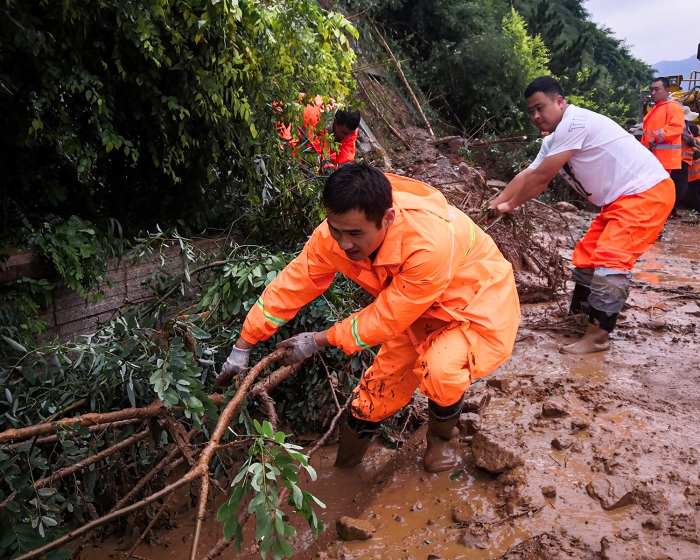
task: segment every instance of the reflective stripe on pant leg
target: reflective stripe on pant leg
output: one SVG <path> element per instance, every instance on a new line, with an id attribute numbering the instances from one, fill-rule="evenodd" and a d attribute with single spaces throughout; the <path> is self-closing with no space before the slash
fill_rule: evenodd
<path id="1" fill-rule="evenodd" d="M 595 273 L 591 283 L 591 292 L 589 296 L 589 303 L 594 308 L 609 314 L 619 313 L 623 306 L 629 295 L 630 283 L 632 275 L 631 271 L 623 271 L 600 267 L 595 269 Z"/>

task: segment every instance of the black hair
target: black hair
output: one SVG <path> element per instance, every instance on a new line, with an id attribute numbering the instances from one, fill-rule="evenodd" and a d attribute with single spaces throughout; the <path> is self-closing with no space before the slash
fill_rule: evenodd
<path id="1" fill-rule="evenodd" d="M 543 93 L 552 99 L 554 99 L 559 95 L 564 96 L 562 88 L 559 82 L 550 76 L 540 76 L 532 81 L 527 87 L 524 92 L 525 99 L 528 99 L 535 94 L 539 92 Z"/>
<path id="2" fill-rule="evenodd" d="M 636 119 L 630 118 L 626 120 L 626 126 L 629 127 L 634 126 L 638 123 L 636 123 Z"/>
<path id="3" fill-rule="evenodd" d="M 382 221 L 387 210 L 392 207 L 392 190 L 390 182 L 380 170 L 367 164 L 359 163 L 347 163 L 334 172 L 327 180 L 322 195 L 322 201 L 328 213 L 343 215 L 352 210 L 363 211 L 368 221 L 374 222 L 378 228 L 382 228 Z"/>
<path id="4" fill-rule="evenodd" d="M 359 112 L 353 112 L 350 110 L 347 111 L 338 109 L 335 114 L 334 119 L 334 123 L 340 126 L 345 126 L 351 130 L 355 130 L 359 127 L 361 116 Z"/>
<path id="5" fill-rule="evenodd" d="M 697 124 L 693 123 L 687 123 L 688 127 L 690 131 L 693 136 L 697 136 L 700 135 L 700 129 Z"/>
<path id="6" fill-rule="evenodd" d="M 659 81 L 663 83 L 663 85 L 666 89 L 670 89 L 670 84 L 669 80 L 665 77 L 658 77 L 653 79 L 651 83 L 659 82 Z"/>

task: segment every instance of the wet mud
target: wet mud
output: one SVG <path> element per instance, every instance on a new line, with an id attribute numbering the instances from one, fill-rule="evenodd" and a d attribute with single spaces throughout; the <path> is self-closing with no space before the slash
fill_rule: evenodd
<path id="1" fill-rule="evenodd" d="M 421 427 L 399 450 L 391 451 L 375 442 L 362 465 L 345 471 L 332 467 L 336 449 L 330 445 L 312 459 L 320 479 L 306 486 L 329 507 L 318 511 L 327 529 L 317 542 L 298 521 L 299 536 L 293 540 L 297 558 L 422 560 L 457 559 L 695 559 L 700 558 L 698 519 L 700 508 L 700 343 L 697 326 L 700 321 L 700 230 L 681 223 L 669 223 L 663 237 L 636 266 L 630 298 L 611 337 L 611 351 L 585 356 L 560 355 L 558 348 L 580 335 L 586 325 L 565 318 L 568 297 L 545 304 L 522 305 L 523 317 L 513 357 L 490 377 L 476 381 L 468 392 L 460 422 L 463 446 L 460 463 L 450 471 L 430 475 L 422 469 L 426 426 Z M 188 558 L 187 541 L 195 516 L 184 500 L 181 510 L 171 516 L 179 528 L 156 531 L 156 545 L 141 544 L 134 554 L 154 560 Z M 342 541 L 336 531 L 336 519 L 345 515 L 369 523 L 373 532 L 369 540 Z M 80 555 L 88 559 L 114 557 L 127 548 L 129 536 L 103 542 L 99 549 L 87 548 Z M 216 503 L 212 502 L 201 551 L 205 552 L 221 536 L 221 527 L 215 520 Z M 221 558 L 259 557 L 254 548 L 239 554 L 229 547 Z M 491 395 L 487 408 L 477 411 L 485 395 Z"/>

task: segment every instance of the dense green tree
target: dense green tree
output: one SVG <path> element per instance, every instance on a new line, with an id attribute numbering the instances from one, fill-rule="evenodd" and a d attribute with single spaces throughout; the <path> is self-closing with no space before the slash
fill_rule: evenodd
<path id="1" fill-rule="evenodd" d="M 6 229 L 12 225 L 12 216 L 47 213 L 80 214 L 83 218 L 114 217 L 131 227 L 154 225 L 157 220 L 185 219 L 193 228 L 211 222 L 211 216 L 234 202 L 245 208 L 248 195 L 261 199 L 263 187 L 270 187 L 269 169 L 282 162 L 273 122 L 281 116 L 271 104 L 281 100 L 289 118 L 301 92 L 346 98 L 354 88 L 350 72 L 354 57 L 347 35 L 356 33 L 344 16 L 324 11 L 312 0 L 278 2 L 219 0 L 154 0 L 147 2 L 127 0 L 77 0 L 65 3 L 9 0 L 0 5 L 0 155 L 0 176 Z"/>

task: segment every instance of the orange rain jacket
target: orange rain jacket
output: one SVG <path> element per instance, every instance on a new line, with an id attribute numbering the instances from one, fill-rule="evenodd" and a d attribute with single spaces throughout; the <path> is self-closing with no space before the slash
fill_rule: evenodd
<path id="1" fill-rule="evenodd" d="M 681 149 L 681 135 L 685 126 L 685 119 L 684 110 L 676 100 L 666 100 L 656 104 L 643 120 L 643 129 L 642 144 L 648 148 L 651 138 L 656 142 L 656 146 L 652 151 L 667 171 L 682 168 Z"/>
<path id="2" fill-rule="evenodd" d="M 700 180 L 700 158 L 693 160 L 688 170 L 688 181 L 690 182 Z M 696 140 L 700 143 L 700 136 L 695 136 Z"/>
<path id="3" fill-rule="evenodd" d="M 241 337 L 251 344 L 266 340 L 282 325 L 293 318 L 301 307 L 325 292 L 338 271 L 351 279 L 377 298 L 366 308 L 335 324 L 328 332 L 329 343 L 350 354 L 384 343 L 403 333 L 419 318 L 432 318 L 451 323 L 459 323 L 477 331 L 486 341 L 482 363 L 489 371 L 471 371 L 472 380 L 488 374 L 509 357 L 520 319 L 519 305 L 511 266 L 502 255 L 492 239 L 459 210 L 449 205 L 441 192 L 416 180 L 386 174 L 392 186 L 396 216 L 373 262 L 367 259 L 357 263 L 348 259 L 332 238 L 326 220 L 318 226 L 302 251 L 265 290 L 247 316 Z"/>
<path id="4" fill-rule="evenodd" d="M 303 118 L 304 124 L 304 133 L 311 144 L 319 156 L 323 159 L 329 159 L 333 167 L 355 160 L 355 147 L 358 136 L 357 130 L 346 137 L 340 142 L 338 151 L 332 150 L 327 138 L 328 133 L 324 131 L 317 133 L 316 128 L 321 121 L 322 114 L 326 109 L 322 103 L 315 102 L 308 105 L 304 108 Z M 285 141 L 296 144 L 292 137 L 290 126 L 286 126 L 282 124 L 280 127 L 280 137 Z"/>

